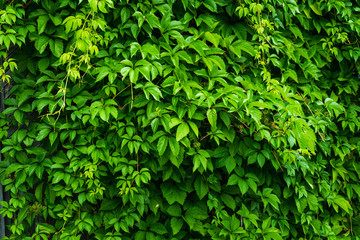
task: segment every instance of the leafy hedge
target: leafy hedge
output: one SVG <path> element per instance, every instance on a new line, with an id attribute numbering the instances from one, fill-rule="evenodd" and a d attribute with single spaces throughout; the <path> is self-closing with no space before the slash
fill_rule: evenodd
<path id="1" fill-rule="evenodd" d="M 0 214 L 12 220 L 7 239 L 102 239 L 106 240 L 145 239 L 360 239 L 360 220 L 359 103 L 359 67 L 360 1 L 340 0 L 301 1 L 287 0 L 236 1 L 220 0 L 88 0 L 8 0 L 0 2 L 0 53 L 4 60 L 0 70 L 1 79 L 12 85 L 0 121 L 0 136 L 4 161 L 0 163 L 1 182 L 12 197 L 9 202 L 1 202 Z M 4 73 L 13 70 L 12 78 Z M 9 128 L 16 128 L 11 135 Z"/>

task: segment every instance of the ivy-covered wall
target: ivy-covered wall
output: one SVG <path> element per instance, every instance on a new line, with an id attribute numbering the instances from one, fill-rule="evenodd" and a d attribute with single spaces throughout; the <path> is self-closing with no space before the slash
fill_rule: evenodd
<path id="1" fill-rule="evenodd" d="M 0 79 L 11 86 L 5 109 L 0 115 L 0 136 L 3 160 L 0 164 L 1 183 L 11 196 L 10 202 L 1 202 L 0 214 L 12 221 L 7 226 L 8 236 L 2 239 L 70 239 L 126 240 L 251 239 L 277 240 L 286 239 L 360 239 L 360 198 L 359 69 L 360 0 L 302 0 L 138 0 L 0 0 L 0 55 L 4 61 L 0 69 Z M 11 77 L 5 74 L 9 69 L 13 72 Z"/>

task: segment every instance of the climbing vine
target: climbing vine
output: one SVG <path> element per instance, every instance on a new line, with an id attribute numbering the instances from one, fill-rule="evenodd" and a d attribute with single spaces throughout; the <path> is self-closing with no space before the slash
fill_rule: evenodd
<path id="1" fill-rule="evenodd" d="M 0 77 L 7 90 L 6 108 L 0 115 L 0 135 L 1 145 L 0 180 L 11 200 L 1 202 L 0 214 L 10 220 L 5 239 L 97 239 L 102 240 L 179 239 L 360 239 L 359 199 L 360 195 L 359 133 L 359 66 L 360 2 L 329 0 L 314 1 L 270 0 L 249 1 L 201 0 L 61 0 L 1 0 L 0 5 Z"/>

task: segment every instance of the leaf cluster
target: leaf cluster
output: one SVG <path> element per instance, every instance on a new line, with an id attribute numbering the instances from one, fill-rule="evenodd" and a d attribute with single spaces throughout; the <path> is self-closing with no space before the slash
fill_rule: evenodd
<path id="1" fill-rule="evenodd" d="M 1 183 L 11 197 L 9 202 L 1 202 L 0 214 L 12 220 L 7 227 L 9 234 L 5 239 L 100 239 L 105 240 L 150 239 L 262 239 L 266 240 L 295 239 L 356 239 L 360 238 L 359 133 L 359 67 L 360 1 L 264 0 L 257 1 L 195 0 L 144 0 L 138 1 L 84 0 L 12 0 L 0 2 L 0 54 L 4 60 L 0 68 L 0 80 L 9 82 L 11 89 L 5 102 L 6 108 L 0 115 L 0 137 L 4 162 L 0 162 Z M 10 81 L 9 70 L 13 72 Z"/>

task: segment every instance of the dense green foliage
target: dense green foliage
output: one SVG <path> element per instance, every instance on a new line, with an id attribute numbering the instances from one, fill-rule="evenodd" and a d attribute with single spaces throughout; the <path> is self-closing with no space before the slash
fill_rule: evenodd
<path id="1" fill-rule="evenodd" d="M 12 85 L 0 123 L 0 137 L 4 161 L 0 163 L 1 182 L 11 195 L 10 203 L 2 202 L 1 214 L 12 219 L 8 239 L 98 239 L 105 240 L 148 239 L 266 239 L 360 239 L 360 183 L 359 88 L 358 69 L 360 22 L 360 2 L 347 0 L 262 0 L 258 1 L 198 0 L 83 0 L 1 0 L 0 5 L 0 54 L 4 61 L 0 69 L 0 78 Z M 12 78 L 4 74 L 8 69 L 13 71 Z"/>

